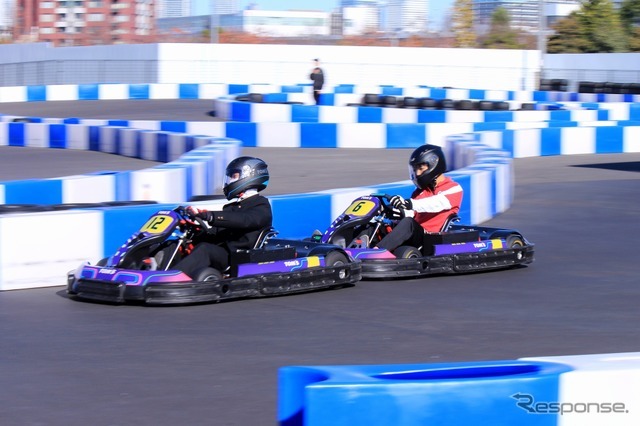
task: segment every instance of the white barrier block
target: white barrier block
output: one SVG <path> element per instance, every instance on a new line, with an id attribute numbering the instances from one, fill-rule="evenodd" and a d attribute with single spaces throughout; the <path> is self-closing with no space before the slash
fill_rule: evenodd
<path id="1" fill-rule="evenodd" d="M 167 169 L 157 168 L 150 168 L 131 172 L 131 198 L 134 200 L 154 200 L 160 203 L 180 203 L 186 201 L 186 170 L 183 168 Z"/>
<path id="2" fill-rule="evenodd" d="M 27 86 L 12 86 L 10 87 L 0 87 L 0 102 L 27 102 Z"/>
<path id="3" fill-rule="evenodd" d="M 146 130 L 159 131 L 160 129 L 160 121 L 142 120 L 131 120 L 133 121 L 129 121 L 129 127 L 136 129 Z"/>
<path id="4" fill-rule="evenodd" d="M 596 151 L 595 128 L 563 128 L 561 135 L 561 155 L 584 154 L 594 154 Z"/>
<path id="5" fill-rule="evenodd" d="M 513 111 L 513 122 L 531 122 L 550 121 L 550 111 Z"/>
<path id="6" fill-rule="evenodd" d="M 66 137 L 67 135 L 66 148 L 71 149 L 88 150 L 90 145 L 89 144 L 89 126 L 82 124 L 66 124 Z"/>
<path id="7" fill-rule="evenodd" d="M 78 101 L 78 85 L 48 85 L 47 88 L 47 101 Z"/>
<path id="8" fill-rule="evenodd" d="M 49 147 L 49 125 L 40 123 L 25 123 L 25 146 L 32 147 L 36 147 L 45 148 Z"/>
<path id="9" fill-rule="evenodd" d="M 594 122 L 598 121 L 598 110 L 572 110 L 571 113 L 571 120 L 579 122 Z"/>
<path id="10" fill-rule="evenodd" d="M 623 152 L 640 152 L 640 127 L 634 126 L 628 126 L 623 128 Z"/>
<path id="11" fill-rule="evenodd" d="M 265 84 L 259 83 L 261 84 L 253 84 L 249 85 L 249 93 L 253 93 L 268 94 L 273 93 L 280 92 L 280 88 L 281 87 L 270 84 Z"/>
<path id="12" fill-rule="evenodd" d="M 405 87 L 403 95 L 407 97 L 421 98 L 428 97 L 429 93 L 428 89 L 421 87 L 414 86 L 406 88 Z"/>
<path id="13" fill-rule="evenodd" d="M 115 176 L 112 174 L 104 175 L 77 175 L 64 177 L 62 180 L 62 203 L 95 203 L 112 201 L 116 201 L 116 191 Z"/>
<path id="14" fill-rule="evenodd" d="M 483 132 L 479 132 L 480 137 L 479 142 L 489 147 L 499 149 L 503 149 L 503 139 L 504 133 L 501 131 L 487 131 Z"/>
<path id="15" fill-rule="evenodd" d="M 59 118 L 43 118 L 41 122 L 41 123 L 46 124 L 61 124 L 63 123 L 63 119 Z"/>
<path id="16" fill-rule="evenodd" d="M 361 103 L 363 97 L 363 93 L 338 93 L 334 95 L 334 106 L 337 107 L 347 106 L 349 104 L 357 104 Z"/>
<path id="17" fill-rule="evenodd" d="M 496 90 L 487 90 L 485 93 L 485 98 L 486 100 L 497 101 L 508 101 L 509 99 L 509 93 L 508 91 Z"/>
<path id="18" fill-rule="evenodd" d="M 199 161 L 193 158 L 187 158 L 180 160 L 156 167 L 163 169 L 180 167 L 188 170 L 191 175 L 191 186 L 190 190 L 192 195 L 211 195 L 213 192 L 210 185 L 209 177 L 210 173 L 208 169 L 209 165 L 206 161 Z M 186 196 L 184 201 L 187 201 Z"/>
<path id="19" fill-rule="evenodd" d="M 168 161 L 171 162 L 177 159 L 186 152 L 186 134 L 182 133 L 169 133 L 168 136 Z"/>
<path id="20" fill-rule="evenodd" d="M 550 123 L 542 121 L 538 122 L 527 121 L 527 122 L 506 122 L 506 128 L 511 130 L 528 129 L 535 129 L 548 128 Z"/>
<path id="21" fill-rule="evenodd" d="M 117 153 L 116 146 L 116 135 L 119 130 L 124 128 L 123 127 L 111 126 L 104 126 L 99 129 L 100 137 L 100 152 L 111 153 Z"/>
<path id="22" fill-rule="evenodd" d="M 146 160 L 157 161 L 158 156 L 157 141 L 158 132 L 152 131 L 141 131 L 141 149 L 140 158 Z"/>
<path id="23" fill-rule="evenodd" d="M 337 126 L 337 148 L 386 148 L 386 125 L 379 123 L 344 123 Z"/>
<path id="24" fill-rule="evenodd" d="M 313 101 L 313 97 L 308 93 L 287 93 L 289 102 L 300 102 L 303 104 L 309 104 Z"/>
<path id="25" fill-rule="evenodd" d="M 281 122 L 266 123 L 259 123 L 257 126 L 257 141 L 256 145 L 259 147 L 282 147 L 299 148 L 301 136 L 300 133 L 300 123 Z"/>
<path id="26" fill-rule="evenodd" d="M 447 123 L 473 123 L 484 122 L 484 111 L 475 111 L 453 110 L 445 110 L 446 119 L 445 119 Z"/>
<path id="27" fill-rule="evenodd" d="M 251 103 L 251 122 L 258 123 L 262 123 L 281 122 L 290 123 L 292 115 L 291 110 L 291 105 L 286 104 L 260 103 Z"/>
<path id="28" fill-rule="evenodd" d="M 609 114 L 609 120 L 621 121 L 625 120 L 629 120 L 630 116 L 630 104 L 622 102 L 617 102 L 615 103 L 606 103 L 600 104 L 602 109 L 608 110 Z"/>
<path id="29" fill-rule="evenodd" d="M 461 171 L 470 176 L 472 194 L 463 194 L 464 197 L 469 197 L 471 204 L 470 210 L 471 214 L 471 223 L 477 224 L 485 222 L 493 217 L 491 204 L 492 200 L 492 175 L 491 171 L 485 170 L 473 170 L 465 169 Z"/>
<path id="30" fill-rule="evenodd" d="M 618 354 L 605 354 L 526 358 L 521 359 L 526 360 L 559 363 L 568 365 L 574 369 L 559 376 L 559 401 L 543 401 L 546 403 L 557 402 L 562 412 L 558 417 L 558 426 L 623 426 L 640 424 L 640 411 L 637 407 L 640 396 L 640 353 L 622 353 Z"/>
<path id="31" fill-rule="evenodd" d="M 226 126 L 224 122 L 187 122 L 187 133 L 191 135 L 201 135 L 217 137 L 222 137 L 226 136 Z"/>
<path id="32" fill-rule="evenodd" d="M 541 155 L 541 131 L 538 129 L 522 129 L 514 132 L 513 139 L 513 152 L 514 158 L 536 157 Z"/>
<path id="33" fill-rule="evenodd" d="M 358 110 L 356 107 L 344 106 L 319 106 L 319 123 L 358 123 Z"/>
<path id="34" fill-rule="evenodd" d="M 179 85 L 170 83 L 155 83 L 149 85 L 149 99 L 179 99 Z"/>
<path id="35" fill-rule="evenodd" d="M 103 256 L 103 215 L 101 211 L 75 210 L 67 211 L 25 214 L 9 214 L 0 216 L 0 286 L 0 290 L 9 290 L 66 285 L 66 273 L 76 268 L 84 261 L 98 259 Z M 73 228 L 82 232 L 70 232 Z M 44 232 L 47 238 L 41 238 Z"/>
<path id="36" fill-rule="evenodd" d="M 99 92 L 98 99 L 103 100 L 126 100 L 130 99 L 129 94 L 129 84 L 98 84 L 98 90 Z"/>
<path id="37" fill-rule="evenodd" d="M 211 194 L 215 194 L 222 190 L 225 176 L 225 170 L 227 165 L 226 158 L 226 151 L 222 148 L 210 149 L 203 151 L 194 150 L 187 153 L 181 157 L 180 161 L 199 161 L 206 165 L 207 179 L 207 186 L 206 193 Z"/>
<path id="38" fill-rule="evenodd" d="M 430 123 L 426 125 L 426 143 L 432 144 L 440 146 L 445 146 L 446 142 L 446 137 L 457 134 L 469 133 L 473 132 L 473 123 Z"/>
<path id="39" fill-rule="evenodd" d="M 108 125 L 108 120 L 100 119 L 83 119 L 79 121 L 81 124 L 89 126 L 104 126 Z"/>
<path id="40" fill-rule="evenodd" d="M 218 83 L 216 84 L 199 84 L 199 99 L 214 99 L 226 95 L 228 91 L 227 84 Z"/>
<path id="41" fill-rule="evenodd" d="M 418 109 L 387 108 L 383 108 L 382 113 L 382 123 L 418 123 Z"/>
<path id="42" fill-rule="evenodd" d="M 1 184 L 0 185 L 0 204 L 6 204 L 5 191 L 5 186 Z"/>
<path id="43" fill-rule="evenodd" d="M 138 136 L 141 131 L 137 129 L 127 128 L 118 128 L 117 130 L 120 136 L 120 155 L 136 158 L 138 156 L 137 147 L 138 146 L 137 142 Z"/>
<path id="44" fill-rule="evenodd" d="M 9 123 L 7 122 L 2 121 L 1 123 L 0 121 L 0 146 L 7 146 L 9 143 L 8 133 Z"/>

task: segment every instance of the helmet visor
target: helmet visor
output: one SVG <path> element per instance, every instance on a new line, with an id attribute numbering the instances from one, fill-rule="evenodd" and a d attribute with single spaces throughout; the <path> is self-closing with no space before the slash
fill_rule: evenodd
<path id="1" fill-rule="evenodd" d="M 241 179 L 248 177 L 251 173 L 251 167 L 246 165 L 241 168 L 231 168 L 226 170 L 225 182 L 223 183 L 226 185 L 233 183 Z"/>

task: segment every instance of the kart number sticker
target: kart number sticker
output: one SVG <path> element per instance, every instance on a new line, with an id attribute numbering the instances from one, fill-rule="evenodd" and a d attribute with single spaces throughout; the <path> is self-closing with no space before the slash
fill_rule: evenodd
<path id="1" fill-rule="evenodd" d="M 360 216 L 364 216 L 370 213 L 374 209 L 376 208 L 376 204 L 374 202 L 366 200 L 355 200 L 349 207 L 349 208 L 344 212 L 349 215 Z"/>
<path id="2" fill-rule="evenodd" d="M 158 234 L 162 233 L 172 224 L 173 220 L 171 216 L 165 215 L 155 215 L 148 220 L 140 230 L 140 232 L 145 232 L 153 234 Z"/>

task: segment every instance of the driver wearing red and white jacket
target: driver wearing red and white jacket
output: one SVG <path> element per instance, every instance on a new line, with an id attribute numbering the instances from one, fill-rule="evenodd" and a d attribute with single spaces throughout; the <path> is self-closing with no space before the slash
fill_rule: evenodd
<path id="1" fill-rule="evenodd" d="M 462 187 L 457 183 L 443 174 L 446 170 L 446 161 L 442 149 L 438 146 L 426 144 L 416 149 L 411 155 L 409 163 L 409 170 L 411 179 L 417 187 L 409 200 L 397 195 L 390 199 L 391 206 L 399 210 L 403 217 L 389 234 L 378 243 L 377 247 L 392 251 L 403 245 L 418 247 L 422 245 L 425 232 L 440 232 L 449 216 L 459 212 L 463 194 Z"/>

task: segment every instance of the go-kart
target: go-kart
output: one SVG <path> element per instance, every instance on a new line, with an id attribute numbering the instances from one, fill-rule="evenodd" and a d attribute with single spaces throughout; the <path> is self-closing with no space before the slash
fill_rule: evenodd
<path id="1" fill-rule="evenodd" d="M 187 208 L 181 206 L 171 210 L 158 211 L 110 257 L 102 259 L 94 265 L 85 263 L 69 273 L 67 278 L 67 293 L 74 299 L 116 303 L 136 302 L 150 305 L 173 304 L 187 304 L 290 294 L 346 286 L 360 280 L 361 265 L 339 246 L 316 242 L 304 242 L 275 238 L 278 232 L 272 227 L 263 229 L 254 248 L 249 250 L 239 250 L 230 254 L 230 267 L 224 272 L 205 266 L 192 277 L 172 268 L 180 256 L 187 255 L 196 236 L 206 231 L 207 223 L 191 214 Z M 157 260 L 159 253 L 163 253 L 162 260 Z"/>
<path id="2" fill-rule="evenodd" d="M 308 240 L 341 246 L 355 259 L 362 261 L 362 279 L 385 279 L 397 277 L 410 277 L 427 275 L 465 273 L 505 268 L 531 263 L 534 258 L 534 245 L 525 239 L 523 235 L 516 230 L 460 225 L 458 215 L 453 215 L 449 217 L 440 232 L 430 233 L 425 232 L 421 247 L 403 246 L 399 247 L 392 252 L 382 249 L 376 248 L 376 244 L 390 232 L 398 221 L 400 212 L 389 204 L 391 197 L 385 194 L 374 194 L 356 198 L 343 213 L 338 216 L 324 233 L 317 231 Z"/>

